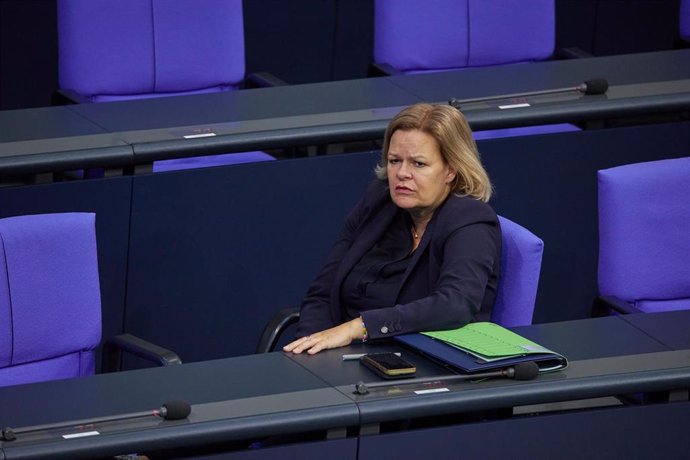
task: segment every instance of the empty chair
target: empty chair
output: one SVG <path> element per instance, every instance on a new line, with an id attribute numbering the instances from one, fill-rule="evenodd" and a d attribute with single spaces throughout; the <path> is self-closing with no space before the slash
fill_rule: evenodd
<path id="1" fill-rule="evenodd" d="M 555 45 L 555 0 L 435 0 L 431 3 L 414 0 L 375 0 L 374 49 L 374 59 L 385 74 L 413 73 L 546 60 L 553 56 Z"/>
<path id="2" fill-rule="evenodd" d="M 95 229 L 95 215 L 91 213 L 62 213 L 9 217 L 0 220 L 0 386 L 85 376 L 93 374 L 95 370 L 95 351 L 101 340 L 101 307 Z M 125 334 L 108 343 L 109 366 L 113 365 L 113 357 L 117 358 L 116 347 L 120 346 L 142 357 L 152 359 L 160 364 L 179 363 L 179 358 L 171 352 Z"/>
<path id="3" fill-rule="evenodd" d="M 102 102 L 164 96 L 230 91 L 239 88 L 245 76 L 243 18 L 241 0 L 127 0 L 58 0 L 59 88 L 73 92 L 81 101 Z"/>
<path id="4" fill-rule="evenodd" d="M 78 102 L 106 102 L 148 98 L 222 92 L 236 90 L 246 84 L 242 0 L 58 0 L 58 36 L 60 93 L 63 101 Z M 274 160 L 272 156 L 263 152 L 245 152 L 240 154 L 232 154 L 198 157 L 182 160 L 168 160 L 154 165 L 154 172 L 257 161 Z M 259 85 L 268 85 L 278 81 L 253 75 L 251 79 Z"/>
<path id="5" fill-rule="evenodd" d="M 504 217 L 499 216 L 502 238 L 501 270 L 495 304 L 492 312 L 491 321 L 507 327 L 530 325 L 532 321 L 536 298 L 544 246 L 543 241 L 527 229 Z M 259 341 L 256 352 L 263 353 L 272 351 L 280 339 L 283 332 L 292 324 L 296 323 L 299 319 L 299 308 L 286 308 L 277 312 L 266 326 Z"/>
<path id="6" fill-rule="evenodd" d="M 611 310 L 622 313 L 637 312 L 651 312 L 686 309 L 690 307 L 690 203 L 690 157 L 632 164 L 598 171 L 599 242 L 598 283 L 600 299 L 594 302 L 594 315 L 606 314 Z"/>
<path id="7" fill-rule="evenodd" d="M 432 2 L 422 2 L 414 0 L 375 0 L 374 59 L 370 73 L 374 75 L 392 75 L 422 73 L 547 60 L 553 57 L 555 48 L 555 0 L 436 0 Z M 550 125 L 519 127 L 497 130 L 478 131 L 474 133 L 477 140 L 572 131 L 580 131 L 575 125 L 562 123 Z"/>

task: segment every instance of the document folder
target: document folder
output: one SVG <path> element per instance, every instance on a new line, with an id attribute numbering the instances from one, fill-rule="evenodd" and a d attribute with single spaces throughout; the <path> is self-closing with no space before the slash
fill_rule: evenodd
<path id="1" fill-rule="evenodd" d="M 537 344 L 494 323 L 471 323 L 461 328 L 453 330 L 406 334 L 394 337 L 396 340 L 434 359 L 465 373 L 473 373 L 509 367 L 518 363 L 532 361 L 536 363 L 542 373 L 564 369 L 568 363 L 566 357 Z"/>

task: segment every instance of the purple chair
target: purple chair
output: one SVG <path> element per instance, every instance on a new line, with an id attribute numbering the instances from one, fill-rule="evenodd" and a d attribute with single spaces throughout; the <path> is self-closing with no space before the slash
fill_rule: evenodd
<path id="1" fill-rule="evenodd" d="M 95 229 L 95 215 L 91 213 L 60 213 L 0 218 L 0 359 L 0 386 L 94 375 L 95 367 L 95 351 L 101 340 L 101 307 Z M 119 347 L 145 358 L 164 364 L 179 363 L 179 358 L 171 352 L 125 334 L 106 343 L 109 371 L 119 356 Z"/>
<path id="2" fill-rule="evenodd" d="M 690 200 L 690 157 L 632 164 L 598 171 L 599 231 L 599 251 L 598 272 L 599 298 L 594 301 L 593 310 L 595 316 L 608 314 L 612 311 L 621 313 L 650 312 L 690 309 Z"/>
<path id="3" fill-rule="evenodd" d="M 507 327 L 520 326 L 532 324 L 533 315 L 539 280 L 544 247 L 543 241 L 527 229 L 504 217 L 498 216 L 502 233 L 501 271 L 494 308 L 492 314 L 491 321 Z"/>
<path id="4" fill-rule="evenodd" d="M 679 23 L 679 34 L 680 38 L 686 42 L 690 42 L 690 0 L 681 0 L 680 6 Z"/>
<path id="5" fill-rule="evenodd" d="M 553 57 L 555 48 L 555 0 L 436 0 L 432 2 L 423 2 L 415 0 L 375 0 L 374 51 L 374 63 L 371 67 L 370 75 L 392 75 L 424 73 L 479 67 L 547 60 Z M 559 132 L 580 131 L 576 125 L 562 123 L 550 125 L 525 127 L 475 132 L 475 138 L 479 140 Z"/>
<path id="6" fill-rule="evenodd" d="M 495 304 L 492 312 L 491 321 L 507 327 L 530 325 L 532 321 L 541 267 L 544 245 L 542 240 L 525 228 L 504 217 L 498 216 L 502 234 L 501 272 Z M 287 328 L 299 320 L 299 309 L 293 307 L 280 310 L 274 315 L 264 329 L 256 350 L 257 354 L 273 351 Z"/>
<path id="7" fill-rule="evenodd" d="M 625 165 L 599 171 L 599 298 L 594 301 L 593 313 L 597 316 L 614 312 L 625 313 L 642 312 L 647 313 L 661 311 L 690 309 L 690 191 L 690 157 Z"/>
<path id="8" fill-rule="evenodd" d="M 60 93 L 62 101 L 83 103 L 88 102 L 106 102 L 231 91 L 239 89 L 250 80 L 254 86 L 268 86 L 283 83 L 266 74 L 254 74 L 245 79 L 245 62 L 242 0 L 57 0 Z M 240 154 L 198 157 L 188 160 L 167 160 L 158 165 L 154 163 L 154 172 L 259 161 L 275 160 L 266 152 L 245 152 Z"/>
<path id="9" fill-rule="evenodd" d="M 383 67 L 385 73 L 415 73 L 546 60 L 552 57 L 555 47 L 555 0 L 436 0 L 429 2 L 414 0 L 375 0 L 374 47 L 374 61 Z"/>

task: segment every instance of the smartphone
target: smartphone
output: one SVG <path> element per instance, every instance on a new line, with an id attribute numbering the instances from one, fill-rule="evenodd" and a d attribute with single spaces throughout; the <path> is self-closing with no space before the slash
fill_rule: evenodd
<path id="1" fill-rule="evenodd" d="M 375 372 L 380 376 L 386 379 L 412 377 L 416 372 L 416 367 L 401 357 L 391 352 L 383 352 L 381 353 L 375 353 L 367 354 L 360 358 L 360 362 Z"/>

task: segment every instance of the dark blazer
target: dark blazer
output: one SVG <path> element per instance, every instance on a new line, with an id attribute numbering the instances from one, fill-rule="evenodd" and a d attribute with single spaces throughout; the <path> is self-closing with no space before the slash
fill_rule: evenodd
<path id="1" fill-rule="evenodd" d="M 456 196 L 451 194 L 434 213 L 404 275 L 396 305 L 383 306 L 379 309 L 362 312 L 362 317 L 371 339 L 418 331 L 457 328 L 473 320 L 481 310 L 481 320 L 488 320 L 495 299 L 498 280 L 501 249 L 501 235 L 497 216 L 489 205 L 473 198 Z M 326 263 L 310 286 L 301 306 L 301 312 L 297 330 L 298 337 L 321 331 L 342 323 L 347 320 L 340 302 L 340 291 L 344 278 L 362 256 L 378 242 L 389 226 L 399 208 L 391 200 L 387 182 L 376 180 L 348 216 L 343 230 L 337 240 Z"/>

